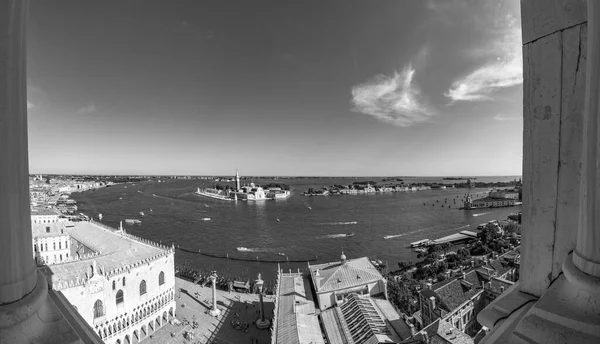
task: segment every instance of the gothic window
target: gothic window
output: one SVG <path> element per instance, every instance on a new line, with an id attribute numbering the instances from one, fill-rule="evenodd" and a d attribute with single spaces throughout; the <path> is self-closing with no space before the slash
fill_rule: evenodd
<path id="1" fill-rule="evenodd" d="M 164 272 L 161 271 L 159 274 L 159 286 L 164 284 L 165 283 L 164 280 Z"/>
<path id="2" fill-rule="evenodd" d="M 62 242 L 59 242 L 59 250 L 62 249 Z"/>
<path id="3" fill-rule="evenodd" d="M 122 285 L 125 286 L 125 277 L 123 277 L 122 281 Z"/>
<path id="4" fill-rule="evenodd" d="M 139 289 L 140 296 L 146 294 L 146 281 L 144 280 L 142 280 L 140 284 Z"/>
<path id="5" fill-rule="evenodd" d="M 117 289 L 116 288 L 116 281 L 113 280 L 112 287 L 113 290 Z"/>
<path id="6" fill-rule="evenodd" d="M 101 300 L 97 300 L 94 304 L 94 319 L 100 317 L 104 315 L 104 311 L 103 304 Z"/>
<path id="7" fill-rule="evenodd" d="M 124 299 L 123 292 L 122 290 L 119 290 L 116 295 L 116 304 L 118 305 L 122 303 L 123 303 Z"/>

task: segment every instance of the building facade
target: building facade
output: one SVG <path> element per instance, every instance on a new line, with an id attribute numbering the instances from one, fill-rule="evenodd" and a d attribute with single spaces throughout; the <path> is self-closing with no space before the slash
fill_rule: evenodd
<path id="1" fill-rule="evenodd" d="M 81 222 L 66 228 L 66 232 L 72 239 L 90 248 L 93 252 L 68 261 L 39 268 L 46 277 L 50 288 L 61 292 L 68 301 L 73 305 L 83 318 L 106 343 L 136 343 L 146 338 L 175 316 L 175 306 L 174 247 L 162 246 L 143 239 L 132 236 L 120 230 L 114 231 L 92 222 Z"/>
<path id="2" fill-rule="evenodd" d="M 70 260 L 73 256 L 71 251 L 72 247 L 70 237 L 70 235 L 65 231 L 66 227 L 64 222 L 55 222 L 51 223 L 32 224 L 33 244 L 33 248 L 34 258 L 37 265 L 50 265 Z"/>
<path id="3" fill-rule="evenodd" d="M 58 222 L 60 214 L 54 210 L 42 208 L 34 208 L 31 212 L 31 221 L 32 225 L 37 224 L 47 224 L 51 223 Z"/>

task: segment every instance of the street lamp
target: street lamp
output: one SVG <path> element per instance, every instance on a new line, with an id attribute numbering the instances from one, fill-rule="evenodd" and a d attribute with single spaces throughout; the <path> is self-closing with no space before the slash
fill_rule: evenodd
<path id="1" fill-rule="evenodd" d="M 255 281 L 255 287 L 254 285 L 255 292 L 258 291 L 261 308 L 261 318 L 256 321 L 256 327 L 260 329 L 266 329 L 270 327 L 270 321 L 266 319 L 265 318 L 264 314 L 265 314 L 264 310 L 263 295 L 263 288 L 264 282 L 261 278 L 261 274 L 259 273 L 256 280 Z"/>

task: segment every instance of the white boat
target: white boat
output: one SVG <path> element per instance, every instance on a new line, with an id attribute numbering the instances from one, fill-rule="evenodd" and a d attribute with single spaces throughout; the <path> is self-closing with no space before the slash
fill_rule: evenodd
<path id="1" fill-rule="evenodd" d="M 202 221 L 210 221 L 211 219 L 212 218 L 204 217 L 206 218 L 202 218 Z"/>
<path id="2" fill-rule="evenodd" d="M 145 216 L 144 212 L 142 211 L 140 212 L 139 213 L 140 216 Z"/>
<path id="3" fill-rule="evenodd" d="M 410 244 L 410 247 L 415 248 L 415 247 L 426 246 L 431 241 L 428 239 L 425 239 L 421 240 L 414 242 Z"/>
<path id="4" fill-rule="evenodd" d="M 141 221 L 136 219 L 125 219 L 125 223 L 128 224 L 141 224 Z"/>

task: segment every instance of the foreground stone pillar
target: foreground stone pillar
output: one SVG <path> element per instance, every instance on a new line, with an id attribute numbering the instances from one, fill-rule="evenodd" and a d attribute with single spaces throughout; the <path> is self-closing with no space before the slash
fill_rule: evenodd
<path id="1" fill-rule="evenodd" d="M 572 257 L 574 265 L 583 272 L 594 277 L 600 277 L 600 164 L 600 71 L 600 4 L 595 1 L 588 1 L 588 57 L 584 119 L 583 148 L 583 161 L 581 175 L 581 192 L 579 222 L 576 245 Z"/>
<path id="2" fill-rule="evenodd" d="M 0 0 L 0 343 L 37 343 L 41 344 L 70 343 L 86 343 L 102 343 L 97 335 L 63 296 L 53 292 L 49 292 L 47 283 L 42 273 L 37 271 L 33 258 L 32 235 L 29 203 L 26 76 L 26 21 L 29 4 L 29 0 Z"/>
<path id="3" fill-rule="evenodd" d="M 600 161 L 599 139 L 600 129 L 600 109 L 599 105 L 600 87 L 600 3 L 590 0 L 587 4 L 587 44 L 586 85 L 584 101 L 582 155 L 579 208 L 579 217 L 575 247 L 572 253 L 567 255 L 562 266 L 563 274 L 553 280 L 541 297 L 531 308 L 516 327 L 511 337 L 511 343 L 566 343 L 591 344 L 600 343 L 600 227 L 600 173 L 598 169 Z M 556 228 L 565 231 L 570 228 Z"/>
<path id="4" fill-rule="evenodd" d="M 0 305 L 15 302 L 31 292 L 35 288 L 37 276 L 33 257 L 28 173 L 27 106 L 26 75 L 26 19 L 29 2 L 25 0 L 0 0 Z"/>

